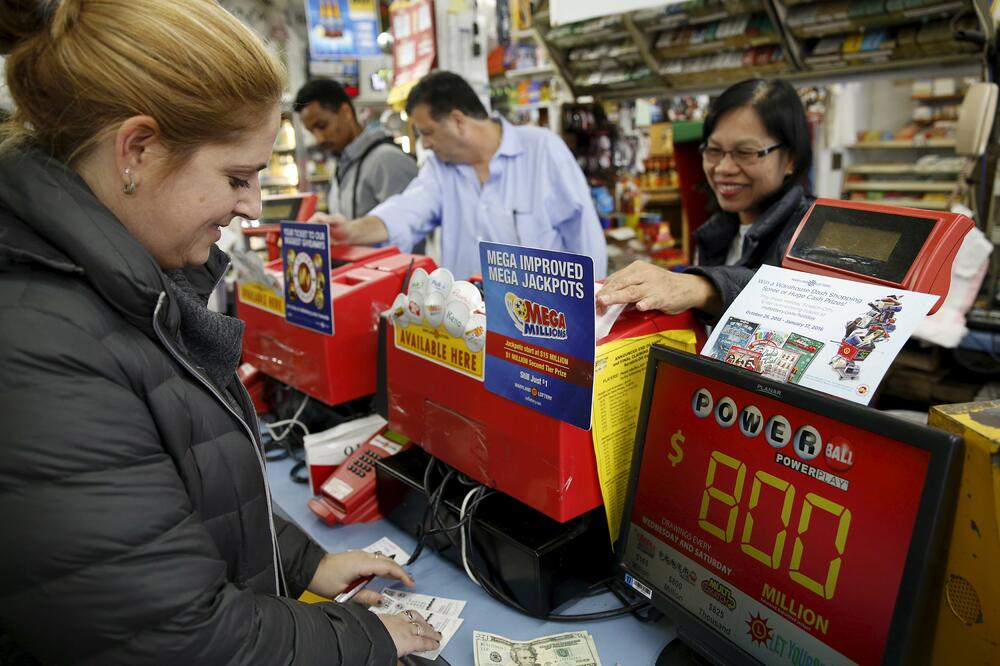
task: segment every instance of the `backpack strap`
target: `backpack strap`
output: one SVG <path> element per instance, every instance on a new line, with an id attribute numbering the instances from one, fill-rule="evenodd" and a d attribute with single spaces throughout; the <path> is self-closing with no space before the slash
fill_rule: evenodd
<path id="1" fill-rule="evenodd" d="M 382 145 L 392 145 L 396 147 L 401 151 L 402 150 L 391 137 L 384 137 L 368 146 L 362 153 L 355 162 L 357 172 L 353 186 L 351 202 L 352 201 L 351 219 L 357 217 L 358 203 L 358 191 L 361 178 L 361 171 L 364 162 L 371 152 Z M 338 177 L 338 185 L 340 180 Z"/>

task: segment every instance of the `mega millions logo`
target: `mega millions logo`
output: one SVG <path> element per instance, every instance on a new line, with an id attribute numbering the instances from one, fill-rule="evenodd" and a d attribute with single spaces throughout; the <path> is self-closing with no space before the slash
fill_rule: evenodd
<path id="1" fill-rule="evenodd" d="M 568 337 L 565 317 L 564 313 L 520 297 L 508 291 L 505 295 L 505 303 L 507 311 L 519 332 L 526 337 L 531 337 L 564 340 Z"/>

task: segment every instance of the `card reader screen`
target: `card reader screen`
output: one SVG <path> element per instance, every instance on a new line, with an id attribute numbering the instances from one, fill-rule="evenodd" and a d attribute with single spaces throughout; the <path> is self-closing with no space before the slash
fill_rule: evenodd
<path id="1" fill-rule="evenodd" d="M 821 229 L 816 239 L 816 245 L 820 247 L 839 248 L 843 253 L 877 260 L 883 262 L 887 261 L 898 244 L 902 236 L 901 232 L 852 225 L 834 222 L 827 222 Z"/>
<path id="2" fill-rule="evenodd" d="M 843 270 L 865 278 L 874 278 L 902 284 L 938 221 L 933 218 L 894 214 L 883 212 L 817 204 L 812 210 L 788 255 L 795 258 Z"/>

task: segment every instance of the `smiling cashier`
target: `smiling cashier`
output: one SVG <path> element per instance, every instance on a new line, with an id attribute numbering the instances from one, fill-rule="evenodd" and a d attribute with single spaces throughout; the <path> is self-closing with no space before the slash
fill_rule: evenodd
<path id="1" fill-rule="evenodd" d="M 713 321 L 733 302 L 761 264 L 779 265 L 794 232 L 813 201 L 807 181 L 813 157 L 804 108 L 794 88 L 786 81 L 753 79 L 734 84 L 712 102 L 704 125 L 705 141 L 701 147 L 703 169 L 715 199 L 715 213 L 695 233 L 695 266 L 677 274 L 644 262 L 636 262 L 609 277 L 598 296 L 599 310 L 611 304 L 632 303 L 640 310 L 659 309 L 672 315 L 692 308 Z"/>

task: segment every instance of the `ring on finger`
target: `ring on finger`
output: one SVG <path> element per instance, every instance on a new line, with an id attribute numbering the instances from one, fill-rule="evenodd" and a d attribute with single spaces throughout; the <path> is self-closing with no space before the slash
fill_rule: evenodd
<path id="1" fill-rule="evenodd" d="M 416 622 L 412 621 L 408 624 L 411 624 L 414 628 L 414 632 L 416 636 L 420 637 L 422 634 L 422 629 L 420 625 Z"/>
<path id="2" fill-rule="evenodd" d="M 408 619 L 411 623 L 414 621 L 413 612 L 412 610 L 405 610 L 403 613 Z"/>

